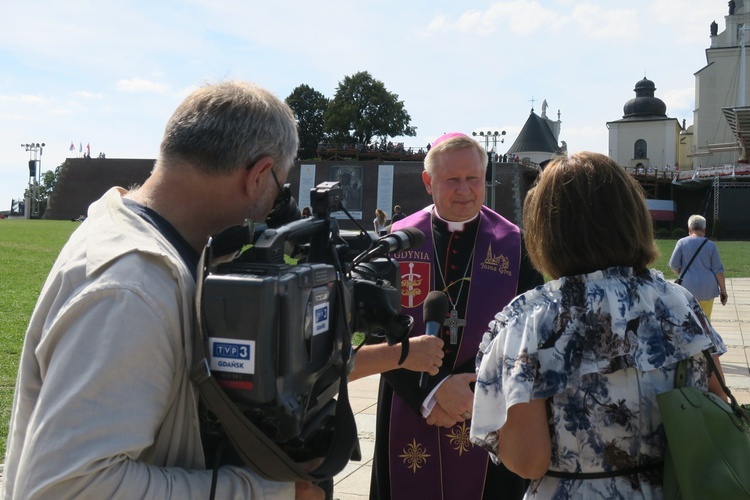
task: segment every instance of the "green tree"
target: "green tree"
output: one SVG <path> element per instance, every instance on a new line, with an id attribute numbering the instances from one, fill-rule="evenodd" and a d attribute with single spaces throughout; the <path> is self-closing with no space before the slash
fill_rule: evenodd
<path id="1" fill-rule="evenodd" d="M 61 164 L 54 170 L 49 170 L 42 173 L 39 185 L 37 186 L 28 186 L 25 190 L 24 195 L 24 199 L 32 199 L 32 204 L 37 201 L 38 205 L 39 217 L 43 215 L 47 205 L 48 200 L 55 188 L 63 165 Z M 26 207 L 27 211 L 32 207 Z"/>
<path id="2" fill-rule="evenodd" d="M 325 96 L 308 85 L 302 84 L 295 88 L 285 101 L 294 112 L 297 122 L 300 142 L 299 159 L 308 159 L 316 157 L 318 144 L 325 140 L 323 116 L 328 106 L 329 102 Z"/>
<path id="3" fill-rule="evenodd" d="M 388 137 L 407 136 L 416 136 L 416 128 L 410 126 L 410 117 L 404 106 L 404 102 L 399 100 L 398 95 L 388 91 L 382 82 L 373 78 L 368 72 L 364 71 L 346 77 L 340 82 L 333 98 L 330 102 L 324 116 L 324 129 L 334 140 L 354 142 L 360 145 L 367 145 L 375 137 L 385 142 Z"/>

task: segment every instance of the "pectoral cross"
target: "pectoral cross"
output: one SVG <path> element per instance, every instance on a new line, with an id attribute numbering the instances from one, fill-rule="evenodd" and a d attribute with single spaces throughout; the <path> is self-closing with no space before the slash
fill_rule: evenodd
<path id="1" fill-rule="evenodd" d="M 458 328 L 466 325 L 466 319 L 459 319 L 457 310 L 455 308 L 451 311 L 449 319 L 444 324 L 449 327 L 450 331 L 450 343 L 453 345 L 457 344 L 458 340 L 457 338 L 458 332 Z"/>

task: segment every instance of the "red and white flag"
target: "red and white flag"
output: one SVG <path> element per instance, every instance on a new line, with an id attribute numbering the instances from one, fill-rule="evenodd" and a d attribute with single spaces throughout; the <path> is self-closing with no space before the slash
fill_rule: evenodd
<path id="1" fill-rule="evenodd" d="M 90 156 L 90 143 L 88 143 L 87 146 L 86 150 L 87 156 Z"/>
<path id="2" fill-rule="evenodd" d="M 75 147 L 73 142 L 72 141 L 69 149 L 71 152 L 75 151 Z"/>

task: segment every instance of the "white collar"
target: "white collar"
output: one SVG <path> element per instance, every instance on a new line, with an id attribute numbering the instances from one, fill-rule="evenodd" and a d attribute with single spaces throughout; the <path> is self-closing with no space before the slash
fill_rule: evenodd
<path id="1" fill-rule="evenodd" d="M 442 218 L 439 214 L 436 207 L 434 209 L 434 213 L 437 218 L 446 223 L 450 232 L 464 231 L 465 225 L 475 220 L 479 215 L 479 213 L 473 217 L 467 220 L 463 221 L 448 221 Z"/>

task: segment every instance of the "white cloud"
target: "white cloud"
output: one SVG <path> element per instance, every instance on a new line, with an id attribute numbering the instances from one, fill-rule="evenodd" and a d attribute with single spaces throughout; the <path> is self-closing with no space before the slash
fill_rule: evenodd
<path id="1" fill-rule="evenodd" d="M 43 106 L 47 104 L 48 100 L 44 97 L 39 95 L 29 94 L 19 94 L 17 95 L 0 95 L 0 102 L 11 105 L 15 104 L 32 105 L 38 105 Z"/>
<path id="2" fill-rule="evenodd" d="M 95 93 L 87 91 L 78 91 L 73 93 L 74 96 L 79 98 L 93 100 L 97 100 L 102 99 L 103 95 L 99 93 Z"/>
<path id="3" fill-rule="evenodd" d="M 498 32 L 509 32 L 526 37 L 535 35 L 540 31 L 558 23 L 560 17 L 554 11 L 544 8 L 539 2 L 526 0 L 514 0 L 494 3 L 485 11 L 477 10 L 469 10 L 460 15 L 452 22 L 448 16 L 442 14 L 434 17 L 428 24 L 427 31 L 437 34 L 453 31 L 466 34 L 473 34 L 485 36 Z"/>
<path id="4" fill-rule="evenodd" d="M 551 9 L 534 0 L 511 0 L 492 3 L 487 10 L 468 10 L 454 19 L 442 13 L 431 19 L 426 31 L 437 35 L 452 32 L 485 36 L 495 33 L 508 33 L 525 38 L 542 34 L 550 34 L 549 43 L 553 46 L 561 41 L 551 38 L 563 33 L 564 28 L 568 28 L 564 36 L 600 39 L 632 39 L 638 37 L 641 24 L 637 8 L 611 8 L 608 3 L 602 6 L 589 2 L 576 3 L 568 1 L 558 3 Z"/>
<path id="5" fill-rule="evenodd" d="M 691 2 L 687 6 L 684 0 L 654 0 L 645 12 L 645 16 L 652 17 L 654 22 L 667 26 L 675 24 L 680 28 L 674 32 L 674 39 L 681 43 L 703 43 L 708 45 L 710 29 L 710 23 L 715 20 L 718 24 L 720 33 L 724 31 L 725 25 L 722 18 L 717 16 L 717 3 L 705 1 Z M 723 3 L 724 14 L 728 13 L 726 1 Z M 679 15 L 679 22 L 676 21 L 676 14 Z"/>
<path id="6" fill-rule="evenodd" d="M 668 116 L 671 116 L 671 111 L 688 110 L 692 112 L 694 108 L 695 92 L 694 86 L 687 88 L 668 90 L 664 93 L 662 99 L 667 106 L 667 112 Z"/>
<path id="7" fill-rule="evenodd" d="M 135 78 L 128 80 L 121 80 L 117 82 L 117 90 L 134 93 L 139 92 L 163 94 L 168 92 L 168 87 L 162 84 L 157 83 L 142 79 Z"/>
<path id="8" fill-rule="evenodd" d="M 637 9 L 624 9 L 620 8 L 610 9 L 589 3 L 583 3 L 575 6 L 571 15 L 571 20 L 578 28 L 583 36 L 598 39 L 631 39 L 639 36 L 639 22 Z"/>

